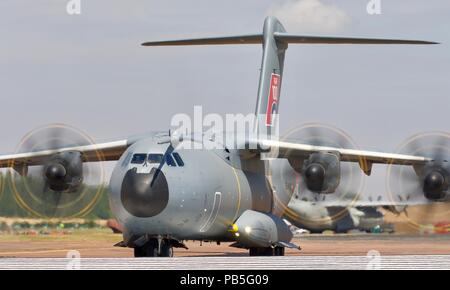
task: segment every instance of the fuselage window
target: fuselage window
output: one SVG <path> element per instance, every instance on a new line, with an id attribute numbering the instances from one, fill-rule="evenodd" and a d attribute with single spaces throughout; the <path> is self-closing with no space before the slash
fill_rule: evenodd
<path id="1" fill-rule="evenodd" d="M 171 167 L 175 167 L 176 165 L 176 164 L 174 160 L 170 154 L 166 154 L 165 157 L 167 165 Z"/>
<path id="2" fill-rule="evenodd" d="M 134 154 L 131 160 L 131 163 L 134 164 L 142 164 L 144 163 L 147 156 L 147 154 L 146 154 L 136 153 L 138 154 Z"/>
<path id="3" fill-rule="evenodd" d="M 180 166 L 184 166 L 184 163 L 181 157 L 178 153 L 174 152 L 176 153 L 173 153 L 173 157 L 174 157 L 178 165 L 178 166 L 182 167 Z"/>
<path id="4" fill-rule="evenodd" d="M 163 160 L 163 154 L 148 154 L 148 163 L 156 163 L 160 164 Z"/>

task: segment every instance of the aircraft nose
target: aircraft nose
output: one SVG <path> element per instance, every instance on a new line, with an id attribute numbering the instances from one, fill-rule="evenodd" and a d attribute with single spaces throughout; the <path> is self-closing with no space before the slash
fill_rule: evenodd
<path id="1" fill-rule="evenodd" d="M 164 210 L 168 203 L 169 195 L 168 183 L 164 174 L 161 170 L 154 168 L 151 169 L 150 173 L 137 173 L 137 168 L 129 169 L 123 178 L 121 190 L 121 200 L 124 207 L 129 213 L 137 217 L 152 217 L 158 214 Z"/>

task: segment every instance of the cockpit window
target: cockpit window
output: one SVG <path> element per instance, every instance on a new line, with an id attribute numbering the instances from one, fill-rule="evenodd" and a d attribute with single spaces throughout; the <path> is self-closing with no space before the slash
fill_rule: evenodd
<path id="1" fill-rule="evenodd" d="M 171 167 L 175 167 L 176 165 L 175 161 L 174 160 L 170 154 L 166 154 L 165 156 L 167 165 Z"/>
<path id="2" fill-rule="evenodd" d="M 174 157 L 179 167 L 180 165 L 180 167 L 184 166 L 184 163 L 181 157 L 178 153 L 174 152 L 176 153 L 173 153 L 173 157 Z"/>
<path id="3" fill-rule="evenodd" d="M 171 154 L 149 154 L 137 153 L 132 156 L 131 161 L 132 164 L 143 164 L 144 162 L 152 164 L 160 164 L 164 161 L 168 166 L 173 167 L 180 166 L 184 166 L 184 163 L 178 153 L 174 153 L 173 158 Z"/>
<path id="4" fill-rule="evenodd" d="M 144 163 L 147 156 L 147 154 L 139 153 L 135 154 L 134 154 L 131 160 L 131 163 L 134 164 L 142 164 Z"/>
<path id="5" fill-rule="evenodd" d="M 156 163 L 160 164 L 163 160 L 163 154 L 148 154 L 148 162 L 151 163 Z"/>

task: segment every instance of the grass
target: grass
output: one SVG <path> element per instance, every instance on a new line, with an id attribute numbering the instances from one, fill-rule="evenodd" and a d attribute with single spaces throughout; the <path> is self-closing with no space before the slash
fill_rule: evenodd
<path id="1" fill-rule="evenodd" d="M 61 241 L 69 242 L 90 241 L 100 241 L 109 242 L 113 244 L 118 242 L 122 240 L 122 236 L 119 234 L 113 234 L 111 230 L 107 228 L 99 228 L 95 229 L 78 229 L 65 231 L 66 233 L 60 230 L 54 231 L 47 235 L 38 234 L 34 235 L 21 234 L 15 233 L 14 234 L 6 233 L 0 234 L 0 242 L 8 242 L 41 241 L 50 241 L 54 242 Z"/>

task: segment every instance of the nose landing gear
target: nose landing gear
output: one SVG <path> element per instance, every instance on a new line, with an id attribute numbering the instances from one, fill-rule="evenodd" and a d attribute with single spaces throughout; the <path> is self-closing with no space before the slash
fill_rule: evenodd
<path id="1" fill-rule="evenodd" d="M 166 239 L 163 239 L 159 241 L 155 238 L 151 239 L 141 246 L 135 246 L 134 249 L 134 256 L 137 257 L 173 257 L 173 247 L 170 241 Z"/>

